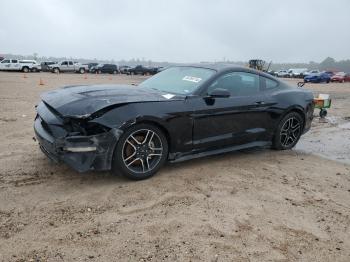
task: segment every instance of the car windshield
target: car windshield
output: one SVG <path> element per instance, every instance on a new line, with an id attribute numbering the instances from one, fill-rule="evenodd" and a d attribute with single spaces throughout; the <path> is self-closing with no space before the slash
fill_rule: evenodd
<path id="1" fill-rule="evenodd" d="M 343 72 L 339 72 L 335 74 L 338 76 L 344 76 L 346 74 Z"/>
<path id="2" fill-rule="evenodd" d="M 184 67 L 172 67 L 165 70 L 159 73 L 143 82 L 139 86 L 141 87 L 154 89 L 169 93 L 180 94 L 190 94 L 194 92 L 199 86 L 201 84 L 212 76 L 216 71 L 211 69 L 195 67 Z"/>

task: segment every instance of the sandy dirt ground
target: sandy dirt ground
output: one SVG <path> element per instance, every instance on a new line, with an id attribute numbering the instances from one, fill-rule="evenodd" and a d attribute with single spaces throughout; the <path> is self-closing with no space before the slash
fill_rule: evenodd
<path id="1" fill-rule="evenodd" d="M 333 261 L 350 261 L 350 125 L 350 83 L 340 84 L 309 84 L 305 87 L 311 89 L 316 93 L 330 93 L 333 99 L 333 106 L 324 122 L 316 117 L 310 132 L 303 136 L 296 149 L 280 152 L 267 149 L 249 150 L 175 164 L 168 164 L 153 178 L 143 181 L 135 182 L 103 172 L 77 173 L 65 166 L 52 164 L 42 153 L 33 139 L 33 119 L 35 115 L 35 106 L 41 92 L 70 84 L 111 83 L 138 83 L 143 77 L 93 75 L 65 74 L 36 73 L 28 74 L 0 72 L 0 261 L 7 261 Z M 40 76 L 45 85 L 38 86 Z"/>

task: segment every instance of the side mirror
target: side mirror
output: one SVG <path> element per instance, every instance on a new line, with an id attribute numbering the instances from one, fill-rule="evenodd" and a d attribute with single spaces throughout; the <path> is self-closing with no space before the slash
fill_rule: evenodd
<path id="1" fill-rule="evenodd" d="M 214 98 L 226 98 L 230 97 L 231 94 L 230 93 L 227 89 L 219 88 L 215 88 L 215 89 L 211 91 L 208 95 L 209 97 Z"/>

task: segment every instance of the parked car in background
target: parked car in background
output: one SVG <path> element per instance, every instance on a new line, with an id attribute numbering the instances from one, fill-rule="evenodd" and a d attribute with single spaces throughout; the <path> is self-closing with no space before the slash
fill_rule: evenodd
<path id="1" fill-rule="evenodd" d="M 0 70 L 9 71 L 19 71 L 21 70 L 20 66 L 19 61 L 18 59 L 6 59 L 6 58 L 2 60 L 0 64 Z M 30 70 L 24 69 L 28 72 Z"/>
<path id="2" fill-rule="evenodd" d="M 279 70 L 276 75 L 279 77 L 289 77 L 289 74 L 287 70 Z"/>
<path id="3" fill-rule="evenodd" d="M 93 66 L 90 70 L 91 73 L 99 73 L 97 74 L 104 73 L 116 74 L 118 73 L 118 69 L 117 65 L 113 64 L 100 64 L 96 66 Z"/>
<path id="4" fill-rule="evenodd" d="M 324 71 L 324 73 L 325 73 L 331 77 L 337 73 L 333 71 Z"/>
<path id="5" fill-rule="evenodd" d="M 5 57 L 0 57 L 0 63 L 4 58 Z"/>
<path id="6" fill-rule="evenodd" d="M 41 70 L 41 65 L 34 60 L 27 60 L 9 59 L 5 59 L 0 62 L 0 70 L 9 71 L 21 71 L 26 73 L 32 71 L 32 72 L 36 72 Z"/>
<path id="7" fill-rule="evenodd" d="M 157 71 L 153 68 L 146 67 L 141 65 L 137 65 L 137 66 L 128 70 L 128 74 L 131 75 L 153 75 L 157 73 Z"/>
<path id="8" fill-rule="evenodd" d="M 289 72 L 289 77 L 294 78 L 302 78 L 304 77 L 304 73 L 308 71 L 308 69 L 306 68 L 297 68 L 293 69 L 289 69 L 288 74 Z"/>
<path id="9" fill-rule="evenodd" d="M 155 74 L 160 72 L 166 69 L 167 68 L 161 67 L 154 67 L 154 70 Z"/>
<path id="10" fill-rule="evenodd" d="M 305 72 L 304 73 L 304 77 L 309 75 L 312 74 L 317 74 L 322 73 L 318 70 L 313 70 Z"/>
<path id="11" fill-rule="evenodd" d="M 50 61 L 43 61 L 45 62 L 41 62 L 41 71 L 46 72 L 47 72 L 51 71 L 49 67 L 49 65 L 52 65 L 57 63 L 58 62 Z"/>
<path id="12" fill-rule="evenodd" d="M 273 76 L 277 76 L 277 72 L 273 70 L 269 70 L 268 72 L 267 70 L 267 73 Z"/>
<path id="13" fill-rule="evenodd" d="M 83 74 L 88 71 L 88 67 L 81 64 L 80 63 L 67 60 L 63 61 L 61 61 L 61 62 L 50 65 L 49 64 L 50 71 L 54 73 L 69 72 L 77 72 Z"/>
<path id="14" fill-rule="evenodd" d="M 350 73 L 340 72 L 339 72 L 335 74 L 331 77 L 331 82 L 350 82 Z"/>
<path id="15" fill-rule="evenodd" d="M 22 64 L 22 72 L 26 66 L 27 67 L 28 67 L 31 72 L 37 72 L 41 71 L 41 63 L 40 65 L 37 61 L 33 60 L 20 60 L 19 63 Z"/>
<path id="16" fill-rule="evenodd" d="M 331 78 L 327 73 L 323 72 L 322 73 L 310 74 L 304 77 L 304 82 L 319 83 L 325 82 L 328 83 L 330 82 Z"/>
<path id="17" fill-rule="evenodd" d="M 85 67 L 87 67 L 88 71 L 87 69 L 87 72 L 90 72 L 91 68 L 96 66 L 100 63 L 93 62 L 91 63 L 86 63 L 82 65 Z"/>
<path id="18" fill-rule="evenodd" d="M 128 71 L 133 67 L 127 66 L 120 66 L 119 68 L 119 72 L 122 74 L 128 74 Z"/>

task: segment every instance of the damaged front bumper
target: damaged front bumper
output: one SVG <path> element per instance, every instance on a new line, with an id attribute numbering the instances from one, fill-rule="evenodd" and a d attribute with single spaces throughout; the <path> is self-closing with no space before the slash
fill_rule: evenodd
<path id="1" fill-rule="evenodd" d="M 64 162 L 74 169 L 80 172 L 84 172 L 90 170 L 110 170 L 115 146 L 123 131 L 119 129 L 112 129 L 107 132 L 100 134 L 88 136 L 69 136 L 61 138 L 56 138 L 49 133 L 45 128 L 40 117 L 36 117 L 34 125 L 35 134 L 41 149 L 49 158 L 55 162 Z"/>

